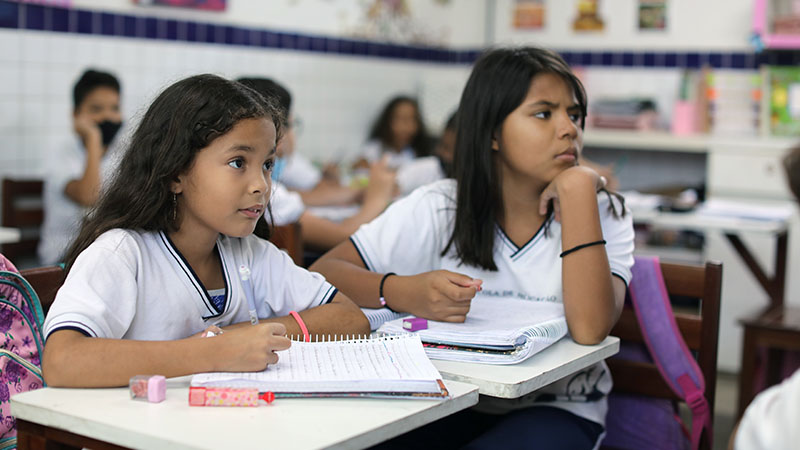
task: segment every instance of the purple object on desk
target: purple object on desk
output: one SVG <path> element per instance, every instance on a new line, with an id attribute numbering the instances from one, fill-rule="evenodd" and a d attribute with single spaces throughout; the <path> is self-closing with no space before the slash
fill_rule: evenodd
<path id="1" fill-rule="evenodd" d="M 421 318 L 407 318 L 403 320 L 403 327 L 405 330 L 412 331 L 424 330 L 428 328 L 427 319 Z"/>

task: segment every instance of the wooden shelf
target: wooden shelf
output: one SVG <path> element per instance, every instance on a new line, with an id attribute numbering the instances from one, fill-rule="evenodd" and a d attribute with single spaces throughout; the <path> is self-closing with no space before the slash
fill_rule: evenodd
<path id="1" fill-rule="evenodd" d="M 625 149 L 686 152 L 693 153 L 707 153 L 709 149 L 710 137 L 704 134 L 688 135 L 677 135 L 664 131 L 636 131 L 587 128 L 584 133 L 584 147 L 608 147 L 618 149 Z"/>

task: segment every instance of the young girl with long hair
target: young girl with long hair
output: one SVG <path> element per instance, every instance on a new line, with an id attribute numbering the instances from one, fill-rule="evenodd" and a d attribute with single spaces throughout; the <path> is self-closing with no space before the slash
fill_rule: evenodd
<path id="1" fill-rule="evenodd" d="M 476 63 L 463 92 L 458 111 L 455 157 L 455 180 L 444 180 L 424 187 L 392 205 L 374 221 L 361 227 L 350 240 L 337 246 L 312 266 L 361 306 L 377 308 L 384 304 L 393 310 L 440 321 L 464 322 L 473 299 L 490 302 L 495 296 L 562 303 L 572 340 L 584 345 L 602 342 L 620 315 L 633 261 L 633 226 L 620 197 L 604 191 L 604 179 L 594 171 L 578 164 L 587 105 L 585 89 L 563 60 L 553 52 L 537 48 L 499 48 L 486 52 Z M 599 363 L 524 397 L 512 400 L 482 398 L 478 408 L 493 415 L 469 411 L 442 422 L 460 431 L 452 434 L 441 428 L 428 436 L 444 447 L 491 448 L 501 443 L 504 448 L 594 448 L 602 434 L 611 380 L 605 363 Z"/>
<path id="2" fill-rule="evenodd" d="M 273 102 L 241 84 L 211 75 L 197 75 L 175 83 L 160 94 L 143 117 L 122 160 L 116 176 L 82 226 L 80 234 L 68 252 L 66 262 L 67 276 L 45 321 L 46 346 L 43 357 L 44 380 L 51 386 L 80 387 L 122 386 L 135 374 L 160 374 L 170 377 L 210 371 L 258 371 L 277 361 L 276 351 L 288 348 L 291 342 L 284 334 L 325 333 L 365 333 L 368 329 L 367 321 L 355 305 L 320 276 L 295 266 L 287 255 L 265 240 L 270 229 L 264 218 L 270 195 L 270 173 L 274 163 L 276 142 L 282 130 L 283 115 Z M 265 320 L 253 327 L 249 322 L 248 293 L 253 294 L 258 317 Z M 249 284 L 240 278 L 241 265 L 250 270 Z M 200 339 L 209 329 L 218 335 Z"/>

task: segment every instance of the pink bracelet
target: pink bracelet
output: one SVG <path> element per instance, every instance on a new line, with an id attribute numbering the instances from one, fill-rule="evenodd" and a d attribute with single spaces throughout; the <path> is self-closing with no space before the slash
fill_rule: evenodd
<path id="1" fill-rule="evenodd" d="M 303 334 L 304 342 L 310 342 L 310 337 L 309 332 L 304 322 L 299 314 L 295 311 L 290 311 L 290 315 L 295 319 L 299 326 Z"/>

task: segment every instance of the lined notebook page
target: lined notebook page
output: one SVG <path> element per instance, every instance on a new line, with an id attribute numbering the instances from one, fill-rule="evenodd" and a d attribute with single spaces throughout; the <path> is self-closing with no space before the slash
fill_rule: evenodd
<path id="1" fill-rule="evenodd" d="M 427 357 L 418 336 L 405 335 L 401 336 L 385 336 L 377 338 L 327 342 L 292 342 L 290 349 L 278 353 L 280 361 L 261 372 L 232 373 L 228 372 L 198 374 L 193 377 L 192 384 L 198 386 L 252 387 L 277 392 L 436 392 L 440 390 L 437 380 L 442 377 Z"/>

